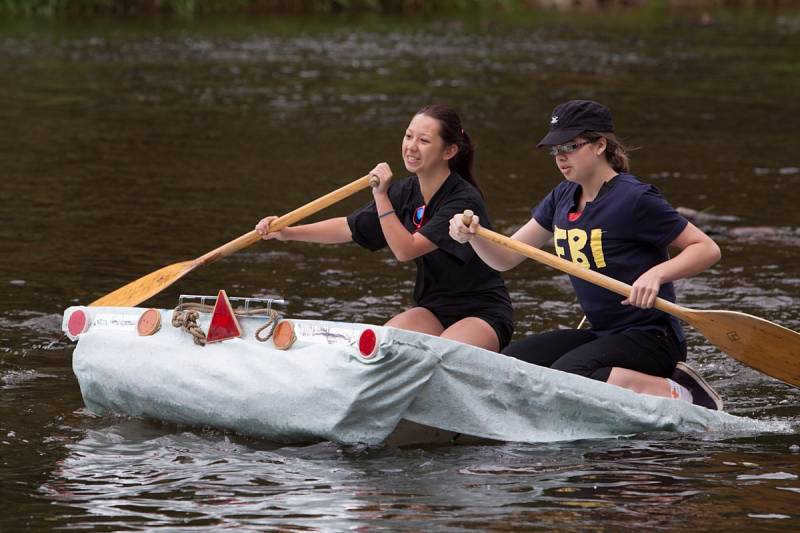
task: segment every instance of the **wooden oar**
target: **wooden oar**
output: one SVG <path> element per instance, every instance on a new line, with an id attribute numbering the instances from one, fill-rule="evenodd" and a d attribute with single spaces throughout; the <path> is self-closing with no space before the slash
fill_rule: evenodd
<path id="1" fill-rule="evenodd" d="M 758 317 L 740 312 L 721 310 L 695 310 L 683 307 L 658 297 L 654 307 L 686 322 L 695 328 L 719 349 L 741 362 L 761 372 L 792 385 L 800 387 L 800 333 Z M 479 226 L 476 234 L 480 237 L 505 247 L 534 260 L 624 296 L 629 297 L 632 286 L 595 271 L 588 269 L 544 251 Z M 473 213 L 467 209 L 463 215 L 465 225 L 472 219 Z"/>
<path id="2" fill-rule="evenodd" d="M 232 254 L 261 240 L 257 231 L 253 230 L 195 259 L 172 264 L 144 276 L 92 302 L 89 306 L 134 306 L 153 296 L 198 267 L 209 264 Z M 370 186 L 377 186 L 376 177 L 367 175 L 302 206 L 275 220 L 270 226 L 270 231 L 277 231 L 301 220 Z"/>

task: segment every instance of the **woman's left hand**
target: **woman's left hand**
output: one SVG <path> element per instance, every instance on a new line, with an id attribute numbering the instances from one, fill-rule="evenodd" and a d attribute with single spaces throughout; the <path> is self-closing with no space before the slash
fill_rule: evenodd
<path id="1" fill-rule="evenodd" d="M 463 221 L 464 215 L 461 213 L 457 213 L 452 218 L 450 222 L 449 233 L 453 239 L 462 244 L 470 241 L 476 234 L 480 219 L 477 215 L 474 215 L 469 226 L 466 226 Z"/>
<path id="2" fill-rule="evenodd" d="M 654 269 L 650 269 L 639 277 L 632 285 L 631 293 L 628 298 L 622 301 L 622 305 L 631 305 L 642 308 L 652 308 L 658 296 L 662 282 L 660 274 Z"/>
<path id="3" fill-rule="evenodd" d="M 381 162 L 370 171 L 369 175 L 377 177 L 380 181 L 379 185 L 373 188 L 373 195 L 378 194 L 386 194 L 388 190 L 393 175 L 389 165 L 385 162 Z"/>

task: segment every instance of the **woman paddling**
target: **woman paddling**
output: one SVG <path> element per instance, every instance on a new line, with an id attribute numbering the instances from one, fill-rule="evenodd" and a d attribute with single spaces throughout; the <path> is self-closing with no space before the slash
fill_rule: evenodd
<path id="1" fill-rule="evenodd" d="M 511 237 L 539 248 L 553 238 L 556 252 L 561 257 L 632 285 L 631 295 L 623 301 L 613 292 L 571 276 L 575 292 L 592 329 L 569 329 L 546 332 L 512 343 L 503 353 L 528 362 L 590 377 L 651 395 L 679 398 L 717 410 L 723 406 L 715 392 L 686 364 L 686 341 L 678 319 L 653 308 L 656 296 L 675 302 L 673 281 L 702 272 L 720 259 L 720 250 L 714 241 L 673 209 L 653 186 L 642 183 L 629 172 L 629 159 L 624 147 L 615 136 L 610 110 L 594 101 L 574 100 L 557 106 L 551 115 L 549 132 L 537 146 L 547 146 L 564 178 L 533 210 L 531 219 Z M 470 242 L 474 250 L 493 268 L 504 272 L 522 262 L 525 257 L 484 239 L 472 239 L 480 221 L 477 216 L 467 228 L 458 214 L 451 221 L 451 236 L 459 242 Z M 667 249 L 670 245 L 681 250 L 670 260 Z"/>
<path id="2" fill-rule="evenodd" d="M 380 163 L 370 172 L 381 181 L 373 190 L 373 201 L 346 217 L 334 218 L 311 224 L 286 228 L 269 234 L 269 225 L 276 217 L 266 217 L 255 226 L 262 238 L 333 244 L 353 241 L 372 251 L 388 246 L 398 261 L 415 261 L 417 268 L 413 307 L 391 318 L 385 325 L 448 338 L 495 351 L 507 346 L 512 334 L 512 309 L 508 292 L 500 275 L 484 263 L 470 247 L 454 242 L 448 235 L 451 217 L 469 208 L 480 214 L 481 220 L 488 220 L 485 204 L 472 174 L 473 145 L 454 109 L 441 105 L 430 105 L 416 112 L 406 130 L 402 143 L 402 156 L 406 169 L 414 175 L 399 181 L 392 182 L 392 172 L 388 164 Z"/>

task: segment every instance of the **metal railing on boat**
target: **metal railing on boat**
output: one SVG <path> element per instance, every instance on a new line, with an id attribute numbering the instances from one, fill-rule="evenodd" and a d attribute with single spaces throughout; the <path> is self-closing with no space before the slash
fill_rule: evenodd
<path id="1" fill-rule="evenodd" d="M 273 305 L 287 305 L 287 301 L 280 297 L 272 298 L 227 296 L 228 299 L 235 311 L 239 311 L 243 314 L 254 317 L 262 316 L 267 317 L 271 315 Z M 218 296 L 183 294 L 179 296 L 177 309 L 181 310 L 193 305 L 213 307 L 216 303 Z"/>

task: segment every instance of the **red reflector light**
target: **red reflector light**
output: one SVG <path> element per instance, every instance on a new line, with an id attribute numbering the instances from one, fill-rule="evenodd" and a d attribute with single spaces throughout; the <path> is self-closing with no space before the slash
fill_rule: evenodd
<path id="1" fill-rule="evenodd" d="M 373 329 L 364 329 L 359 338 L 359 350 L 362 356 L 369 359 L 375 355 L 377 346 L 377 336 Z"/>
<path id="2" fill-rule="evenodd" d="M 76 337 L 88 330 L 89 322 L 85 312 L 79 309 L 71 314 L 68 320 L 68 331 L 72 337 Z"/>
<path id="3" fill-rule="evenodd" d="M 242 336 L 242 331 L 237 320 L 226 293 L 223 289 L 219 291 L 206 336 L 206 343 L 212 343 Z"/>

